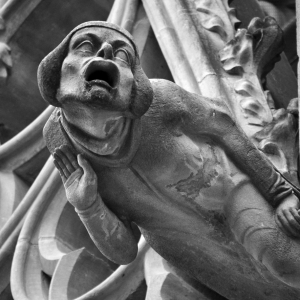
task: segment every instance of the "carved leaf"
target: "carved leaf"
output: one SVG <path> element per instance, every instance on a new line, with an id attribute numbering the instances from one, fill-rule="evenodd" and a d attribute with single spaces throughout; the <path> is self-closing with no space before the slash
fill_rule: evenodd
<path id="1" fill-rule="evenodd" d="M 217 15 L 212 10 L 200 7 L 199 8 L 198 6 L 197 11 L 203 14 L 202 21 L 202 23 L 201 23 L 204 28 L 210 31 L 218 33 L 223 41 L 227 41 L 227 34 L 224 28 L 225 28 L 225 25 L 222 19 Z"/>
<path id="2" fill-rule="evenodd" d="M 263 21 L 258 18 L 254 18 L 251 22 L 247 31 L 246 29 L 238 30 L 234 39 L 227 43 L 224 49 L 220 51 L 219 55 L 224 68 L 228 73 L 241 75 L 241 68 L 245 73 L 253 72 L 260 78 L 271 71 L 275 63 L 280 59 L 279 55 L 282 51 L 283 36 L 281 30 L 274 19 L 270 17 L 266 17 Z"/>
<path id="3" fill-rule="evenodd" d="M 227 11 L 228 15 L 229 18 L 233 27 L 233 28 L 237 28 L 240 24 L 241 22 L 236 16 L 236 9 L 234 8 L 229 7 L 229 3 L 228 5 L 229 0 L 223 0 L 223 3 Z"/>
<path id="4" fill-rule="evenodd" d="M 233 30 L 240 21 L 236 18 L 236 12 L 234 8 L 230 8 L 228 4 L 228 0 L 220 0 L 216 1 L 206 0 L 196 0 L 195 2 L 196 6 L 196 10 L 200 13 L 201 25 L 206 29 L 212 32 L 219 34 L 220 38 L 226 43 L 234 34 Z"/>
<path id="5" fill-rule="evenodd" d="M 234 75 L 242 75 L 246 72 L 250 72 L 255 73 L 255 67 L 253 63 L 252 38 L 248 33 L 246 29 L 242 29 L 237 31 L 235 38 L 226 44 L 225 48 L 219 52 L 220 60 L 222 62 L 224 70 L 228 73 Z"/>
<path id="6" fill-rule="evenodd" d="M 268 122 L 268 115 L 265 108 L 262 106 L 258 100 L 261 95 L 257 90 L 257 89 L 251 81 L 242 79 L 242 80 L 237 81 L 235 86 L 235 90 L 238 94 L 242 96 L 242 100 L 240 102 L 241 107 L 243 110 L 245 118 L 248 119 L 248 124 L 252 125 L 256 125 L 263 126 Z"/>

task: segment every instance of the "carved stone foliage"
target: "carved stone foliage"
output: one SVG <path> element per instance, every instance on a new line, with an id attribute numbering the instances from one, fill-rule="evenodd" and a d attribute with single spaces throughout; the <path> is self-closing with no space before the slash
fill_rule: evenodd
<path id="1" fill-rule="evenodd" d="M 298 129 L 296 116 L 290 113 L 291 107 L 295 107 L 297 100 L 292 100 L 287 110 L 283 109 L 276 110 L 274 107 L 274 102 L 269 91 L 264 91 L 265 76 L 273 68 L 275 63 L 280 59 L 279 55 L 283 49 L 283 32 L 272 17 L 267 17 L 263 20 L 257 18 L 253 19 L 247 29 L 238 30 L 235 36 L 219 53 L 224 70 L 230 75 L 235 76 L 234 88 L 241 111 L 248 124 L 256 126 L 253 132 L 252 139 L 255 143 L 259 143 L 258 147 L 265 153 L 276 167 L 287 176 L 296 184 L 298 183 L 297 174 L 297 168 L 298 146 L 297 139 Z"/>
<path id="2" fill-rule="evenodd" d="M 199 17 L 201 21 L 201 24 L 206 30 L 217 33 L 223 42 L 226 42 L 232 38 L 234 34 L 234 30 L 240 22 L 237 18 L 235 9 L 230 7 L 227 0 L 218 1 L 200 0 L 195 0 L 195 4 L 196 10 L 200 13 Z"/>
<path id="3" fill-rule="evenodd" d="M 263 151 L 272 162 L 278 170 L 292 182 L 296 185 L 299 185 L 298 169 L 299 143 L 298 131 L 299 125 L 298 102 L 297 98 L 291 100 L 287 109 L 275 109 L 272 102 L 271 96 L 268 92 L 267 97 L 268 97 L 273 117 L 273 120 L 264 127 L 261 131 L 257 132 L 254 136 L 258 143 L 258 147 Z"/>
<path id="4" fill-rule="evenodd" d="M 168 1 L 154 2 L 143 0 L 146 11 L 156 34 L 173 76 L 176 82 L 187 90 L 207 96 L 222 99 L 226 104 L 239 125 L 257 146 L 258 140 L 253 136 L 273 120 L 273 116 L 269 107 L 265 89 L 266 83 L 265 75 L 271 71 L 283 48 L 282 39 L 282 31 L 273 19 L 268 17 L 263 20 L 256 18 L 250 23 L 247 29 L 234 30 L 239 24 L 235 15 L 235 11 L 228 6 L 228 1 L 219 0 L 213 1 L 196 0 L 192 1 L 183 1 L 175 0 L 170 3 Z M 176 63 L 183 60 L 187 63 Z M 280 79 L 275 82 L 280 84 Z"/>
<path id="5" fill-rule="evenodd" d="M 230 75 L 236 76 L 232 78 L 234 91 L 237 95 L 237 100 L 243 113 L 243 115 L 249 125 L 259 126 L 262 127 L 272 120 L 271 112 L 268 106 L 266 97 L 262 87 L 263 76 L 267 74 L 273 67 L 275 62 L 279 59 L 279 55 L 282 50 L 282 32 L 274 19 L 268 17 L 263 21 L 257 18 L 253 19 L 247 30 L 246 29 L 238 30 L 234 39 L 227 43 L 224 49 L 220 50 L 220 57 L 224 70 Z"/>

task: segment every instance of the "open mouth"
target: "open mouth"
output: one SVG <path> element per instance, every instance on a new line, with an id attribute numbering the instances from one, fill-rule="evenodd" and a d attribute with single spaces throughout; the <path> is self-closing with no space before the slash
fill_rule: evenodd
<path id="1" fill-rule="evenodd" d="M 111 62 L 103 60 L 95 59 L 97 60 L 94 60 L 88 65 L 84 75 L 86 81 L 91 84 L 95 84 L 104 86 L 108 88 L 112 88 L 116 87 L 118 80 L 119 76 L 119 72 L 118 69 L 113 62 Z"/>
<path id="2" fill-rule="evenodd" d="M 87 81 L 92 81 L 97 80 L 104 81 L 112 87 L 114 82 L 113 79 L 109 73 L 105 71 L 97 70 L 93 72 L 88 76 Z"/>

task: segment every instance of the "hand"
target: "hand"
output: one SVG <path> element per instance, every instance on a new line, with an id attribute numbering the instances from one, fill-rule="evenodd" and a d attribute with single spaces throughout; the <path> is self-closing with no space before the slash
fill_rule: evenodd
<path id="1" fill-rule="evenodd" d="M 293 194 L 291 194 L 280 204 L 276 210 L 275 218 L 276 222 L 281 229 L 289 236 L 294 237 L 300 237 L 300 225 L 299 204 L 299 199 Z"/>
<path id="2" fill-rule="evenodd" d="M 84 159 L 82 155 L 77 155 L 78 161 L 68 146 L 64 145 L 62 147 L 56 148 L 53 155 L 54 157 L 54 163 L 59 172 L 63 182 L 66 191 L 66 195 L 69 202 L 76 208 L 80 210 L 84 210 L 90 207 L 95 201 L 97 197 L 98 188 L 97 187 L 97 177 L 94 171 L 86 159 Z"/>

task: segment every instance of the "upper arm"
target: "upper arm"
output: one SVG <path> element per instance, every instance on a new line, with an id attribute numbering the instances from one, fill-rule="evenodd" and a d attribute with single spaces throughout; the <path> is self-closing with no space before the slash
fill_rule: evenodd
<path id="1" fill-rule="evenodd" d="M 152 107 L 154 111 L 162 114 L 163 121 L 167 127 L 185 134 L 189 136 L 197 138 L 198 136 L 205 135 L 215 137 L 222 135 L 232 127 L 235 123 L 225 103 L 219 99 L 212 99 L 188 92 L 177 85 L 171 82 L 163 80 L 153 80 L 152 82 L 154 93 L 154 101 Z"/>

